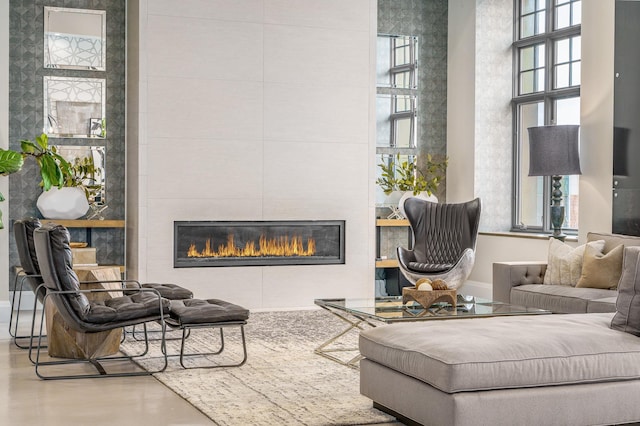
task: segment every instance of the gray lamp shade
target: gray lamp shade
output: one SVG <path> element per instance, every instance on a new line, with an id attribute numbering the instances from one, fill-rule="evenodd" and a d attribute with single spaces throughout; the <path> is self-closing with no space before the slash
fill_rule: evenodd
<path id="1" fill-rule="evenodd" d="M 545 126 L 528 128 L 530 153 L 529 176 L 555 176 L 576 175 L 581 174 L 579 155 L 579 125 L 558 125 L 556 126 Z"/>

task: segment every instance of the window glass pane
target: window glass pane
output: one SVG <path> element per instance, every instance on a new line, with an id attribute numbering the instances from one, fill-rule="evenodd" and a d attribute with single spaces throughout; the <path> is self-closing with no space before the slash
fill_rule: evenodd
<path id="1" fill-rule="evenodd" d="M 408 117 L 395 120 L 395 146 L 404 148 L 413 147 L 412 140 L 413 130 L 412 132 L 413 119 Z"/>
<path id="2" fill-rule="evenodd" d="M 555 83 L 554 88 L 564 88 L 569 87 L 570 78 L 569 77 L 569 72 L 570 68 L 569 64 L 560 65 L 555 67 L 555 73 L 554 77 Z"/>
<path id="3" fill-rule="evenodd" d="M 409 81 L 410 73 L 411 72 L 407 71 L 405 72 L 393 73 L 393 86 L 396 87 L 405 88 L 409 87 Z"/>
<path id="4" fill-rule="evenodd" d="M 529 15 L 521 18 L 521 33 L 519 37 L 524 38 L 532 36 L 535 34 L 535 15 Z"/>
<path id="5" fill-rule="evenodd" d="M 555 29 L 560 29 L 569 27 L 571 24 L 571 4 L 565 4 L 556 8 L 556 18 Z"/>
<path id="6" fill-rule="evenodd" d="M 376 98 L 376 146 L 381 147 L 415 147 L 416 139 L 415 130 L 416 108 L 416 100 L 415 96 L 409 95 L 398 95 L 378 94 Z"/>
<path id="7" fill-rule="evenodd" d="M 536 9 L 539 10 L 543 10 L 545 8 L 546 4 L 546 0 L 537 0 L 536 5 Z"/>
<path id="8" fill-rule="evenodd" d="M 573 86 L 577 86 L 581 84 L 581 62 L 576 62 L 571 65 L 571 85 Z"/>
<path id="9" fill-rule="evenodd" d="M 555 115 L 554 119 L 556 124 L 560 125 L 573 124 L 580 125 L 580 97 L 575 97 L 573 98 L 569 98 L 557 99 L 555 102 Z"/>
<path id="10" fill-rule="evenodd" d="M 574 3 L 573 2 L 572 7 L 573 8 L 572 15 L 572 25 L 577 25 L 581 24 L 581 1 L 578 1 Z"/>
<path id="11" fill-rule="evenodd" d="M 533 69 L 534 67 L 534 47 L 533 46 L 520 49 L 520 69 L 521 71 Z"/>
<path id="12" fill-rule="evenodd" d="M 391 81 L 390 69 L 391 67 L 391 38 L 387 36 L 377 36 L 376 59 L 376 76 L 377 74 L 376 83 L 377 85 L 386 87 L 390 85 Z"/>
<path id="13" fill-rule="evenodd" d="M 530 13 L 534 11 L 535 9 L 536 0 L 522 0 L 521 3 L 521 15 Z"/>
<path id="14" fill-rule="evenodd" d="M 520 193 L 518 198 L 519 204 L 520 220 L 521 224 L 530 227 L 542 227 L 543 223 L 543 207 L 544 179 L 541 177 L 529 177 L 529 143 L 528 128 L 544 125 L 544 106 L 543 102 L 519 105 L 519 126 L 518 133 L 520 137 L 519 143 L 520 149 Z"/>
<path id="15" fill-rule="evenodd" d="M 539 44 L 541 45 L 536 45 L 536 67 L 544 67 L 545 65 L 545 57 L 546 59 L 545 52 L 545 45 L 543 44 Z"/>
<path id="16" fill-rule="evenodd" d="M 566 176 L 563 177 L 561 190 L 563 194 L 563 203 L 565 207 L 565 220 L 563 227 L 565 228 L 578 229 L 578 208 L 579 186 L 579 176 Z M 560 99 L 556 100 L 554 109 L 555 113 L 555 122 L 560 125 L 569 124 L 580 124 L 580 97 Z"/>
<path id="17" fill-rule="evenodd" d="M 536 26 L 537 30 L 536 34 L 541 34 L 545 32 L 546 30 L 546 15 L 545 11 L 543 11 L 536 14 L 536 21 L 537 19 Z"/>
<path id="18" fill-rule="evenodd" d="M 406 43 L 405 39 L 396 39 L 398 44 L 394 50 L 394 55 L 393 59 L 394 61 L 394 65 L 397 66 L 408 64 L 410 61 L 410 50 L 409 45 L 405 44 Z"/>
<path id="19" fill-rule="evenodd" d="M 395 107 L 394 112 L 405 112 L 410 111 L 412 110 L 411 105 L 412 104 L 411 99 L 409 96 L 403 96 L 399 95 L 394 97 L 395 101 Z"/>
<path id="20" fill-rule="evenodd" d="M 534 72 L 532 71 L 522 72 L 520 79 L 520 94 L 528 94 L 534 92 Z"/>
<path id="21" fill-rule="evenodd" d="M 572 45 L 571 58 L 572 61 L 580 60 L 581 58 L 581 36 L 576 36 L 578 37 L 573 37 L 571 40 Z"/>
<path id="22" fill-rule="evenodd" d="M 376 98 L 376 146 L 383 147 L 391 147 L 391 130 L 392 96 L 386 95 L 378 94 Z"/>
<path id="23" fill-rule="evenodd" d="M 564 39 L 556 41 L 555 46 L 555 62 L 560 63 L 569 62 L 570 58 L 570 39 Z"/>
<path id="24" fill-rule="evenodd" d="M 544 69 L 540 69 L 536 71 L 536 75 L 535 90 L 537 92 L 544 91 L 545 89 L 545 71 Z"/>

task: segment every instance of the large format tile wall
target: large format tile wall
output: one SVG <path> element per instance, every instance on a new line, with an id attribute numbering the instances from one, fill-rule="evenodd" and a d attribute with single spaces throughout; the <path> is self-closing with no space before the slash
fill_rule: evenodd
<path id="1" fill-rule="evenodd" d="M 222 298 L 253 308 L 280 308 L 312 306 L 314 297 L 372 296 L 374 267 L 374 129 L 376 4 L 375 0 L 215 0 L 203 1 L 139 0 L 129 2 L 129 147 L 128 242 L 130 275 L 145 281 L 175 282 L 193 289 L 197 297 Z M 173 222 L 179 220 L 287 220 L 346 219 L 346 265 L 199 268 L 173 269 Z"/>

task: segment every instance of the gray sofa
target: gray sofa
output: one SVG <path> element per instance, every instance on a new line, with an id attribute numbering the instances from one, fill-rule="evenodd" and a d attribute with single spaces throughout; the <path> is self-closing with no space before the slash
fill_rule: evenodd
<path id="1" fill-rule="evenodd" d="M 579 288 L 561 285 L 552 285 L 542 284 L 547 264 L 543 262 L 498 262 L 493 264 L 493 300 L 524 306 L 546 309 L 556 313 L 592 313 L 615 312 L 615 304 L 618 291 L 593 288 Z M 590 232 L 587 236 L 587 242 L 605 240 L 604 253 L 607 253 L 620 244 L 627 246 L 640 246 L 640 237 L 636 237 L 617 234 L 599 233 Z"/>

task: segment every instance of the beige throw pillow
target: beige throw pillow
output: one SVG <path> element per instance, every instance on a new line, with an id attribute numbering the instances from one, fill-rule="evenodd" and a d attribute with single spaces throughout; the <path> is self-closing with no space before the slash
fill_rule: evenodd
<path id="1" fill-rule="evenodd" d="M 575 286 L 581 277 L 585 247 L 589 246 L 601 253 L 604 248 L 605 240 L 593 241 L 575 248 L 554 238 L 550 238 L 549 242 L 549 246 L 547 267 L 543 281 L 544 284 Z"/>
<path id="2" fill-rule="evenodd" d="M 607 289 L 616 289 L 622 272 L 622 266 L 624 250 L 624 245 L 619 245 L 606 254 L 604 254 L 591 247 L 586 247 L 584 254 L 582 272 L 581 276 L 576 287 L 583 287 Z"/>

